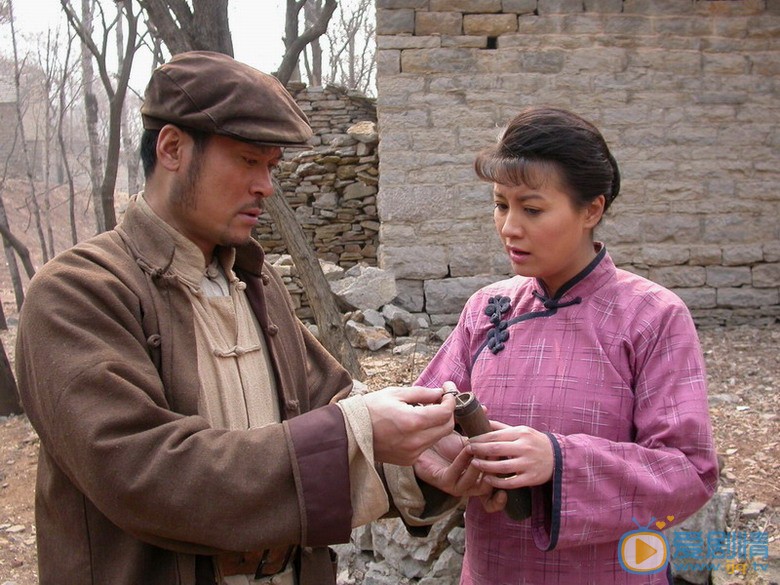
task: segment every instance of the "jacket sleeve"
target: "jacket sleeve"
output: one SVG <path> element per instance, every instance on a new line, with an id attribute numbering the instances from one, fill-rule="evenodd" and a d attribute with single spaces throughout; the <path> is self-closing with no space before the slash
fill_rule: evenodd
<path id="1" fill-rule="evenodd" d="M 694 325 L 686 308 L 679 305 L 663 312 L 655 324 L 632 323 L 629 357 L 634 373 L 634 407 L 633 420 L 635 435 L 633 442 L 615 442 L 585 434 L 549 434 L 555 455 L 554 473 L 551 483 L 534 488 L 532 521 L 535 541 L 540 549 L 545 550 L 618 540 L 623 533 L 655 520 L 676 525 L 704 505 L 716 489 L 718 472 L 708 411 L 705 368 Z"/>
<path id="2" fill-rule="evenodd" d="M 84 497 L 88 508 L 94 507 L 114 524 L 139 539 L 168 549 L 209 555 L 222 550 L 252 550 L 297 543 L 311 546 L 348 540 L 351 509 L 339 506 L 321 515 L 332 484 L 327 477 L 301 476 L 296 469 L 326 469 L 327 462 L 346 457 L 346 435 L 340 410 L 322 397 L 316 403 L 322 407 L 280 424 L 244 431 L 213 430 L 201 416 L 180 414 L 171 410 L 168 393 L 152 360 L 142 324 L 144 307 L 140 300 L 141 292 L 114 274 L 109 262 L 101 265 L 79 253 L 67 253 L 65 257 L 44 267 L 30 285 L 20 322 L 17 344 L 17 373 L 24 406 L 50 459 Z M 311 508 L 308 496 L 316 490 L 318 504 Z"/>

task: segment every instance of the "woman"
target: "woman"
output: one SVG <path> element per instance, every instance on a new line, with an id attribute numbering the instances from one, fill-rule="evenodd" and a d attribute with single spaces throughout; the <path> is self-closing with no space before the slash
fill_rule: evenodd
<path id="1" fill-rule="evenodd" d="M 620 191 L 619 169 L 598 129 L 570 111 L 534 107 L 515 116 L 497 144 L 478 155 L 474 168 L 481 179 L 493 183 L 494 222 L 517 276 L 483 288 L 469 299 L 456 328 L 415 384 L 436 387 L 451 379 L 461 392 L 472 391 L 486 408 L 494 430 L 471 440 L 458 457 L 449 440 L 415 464 L 418 476 L 455 496 L 472 495 L 466 511 L 466 546 L 461 585 L 671 583 L 668 567 L 662 562 L 655 572 L 631 573 L 654 561 L 642 561 L 650 549 L 618 552 L 620 536 L 643 525 L 658 530 L 664 523 L 676 525 L 704 505 L 716 488 L 718 474 L 707 405 L 705 369 L 695 328 L 687 308 L 677 296 L 655 283 L 615 267 L 603 243 L 593 242 L 593 231 Z M 531 487 L 532 514 L 520 523 L 502 513 L 508 488 Z M 450 467 L 435 467 L 443 455 Z"/>

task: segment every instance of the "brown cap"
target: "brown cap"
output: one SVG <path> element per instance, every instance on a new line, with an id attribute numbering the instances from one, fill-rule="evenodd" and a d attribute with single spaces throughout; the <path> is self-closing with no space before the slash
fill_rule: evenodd
<path id="1" fill-rule="evenodd" d="M 145 129 L 158 130 L 168 123 L 263 145 L 288 146 L 305 146 L 312 133 L 306 117 L 292 97 L 276 78 L 221 53 L 205 51 L 192 51 L 176 55 L 167 63 L 160 66 L 153 72 L 146 90 L 141 112 Z"/>

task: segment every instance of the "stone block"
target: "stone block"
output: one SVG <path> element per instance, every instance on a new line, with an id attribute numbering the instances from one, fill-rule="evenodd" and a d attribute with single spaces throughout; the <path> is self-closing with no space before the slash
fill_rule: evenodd
<path id="1" fill-rule="evenodd" d="M 476 57 L 474 49 L 441 48 L 443 49 L 415 50 L 406 50 L 401 53 L 401 70 L 405 73 L 442 74 L 455 73 L 460 74 L 464 71 L 474 71 L 476 64 Z"/>
<path id="2" fill-rule="evenodd" d="M 398 9 L 394 10 L 378 9 L 376 15 L 376 35 L 396 35 L 406 33 L 414 33 L 415 28 L 415 10 L 411 9 Z"/>
<path id="3" fill-rule="evenodd" d="M 733 245 L 724 246 L 723 251 L 723 264 L 727 266 L 747 265 L 763 261 L 764 256 L 762 244 L 757 243 L 753 244 Z"/>
<path id="4" fill-rule="evenodd" d="M 448 261 L 446 249 L 442 246 L 418 246 L 414 245 L 408 246 L 391 246 L 384 242 L 379 251 L 379 264 L 385 269 L 393 272 L 398 279 L 413 279 L 417 280 L 434 279 L 445 277 L 448 273 Z"/>
<path id="5" fill-rule="evenodd" d="M 583 12 L 583 0 L 538 0 L 537 13 L 540 15 Z"/>
<path id="6" fill-rule="evenodd" d="M 763 246 L 763 252 L 764 256 L 763 258 L 765 262 L 780 262 L 780 240 L 774 240 L 776 241 L 765 242 Z"/>
<path id="7" fill-rule="evenodd" d="M 376 57 L 377 75 L 385 78 L 400 74 L 401 70 L 401 50 L 378 50 L 376 53 Z M 378 82 L 378 86 L 382 84 L 382 82 Z"/>
<path id="8" fill-rule="evenodd" d="M 487 36 L 472 36 L 460 35 L 458 36 L 445 36 L 441 37 L 441 46 L 445 48 L 470 48 L 483 49 L 487 47 Z"/>
<path id="9" fill-rule="evenodd" d="M 341 306 L 351 309 L 377 309 L 390 302 L 397 296 L 397 289 L 395 283 L 395 277 L 392 271 L 369 266 L 358 265 L 345 272 L 344 278 L 328 283 Z"/>
<path id="10" fill-rule="evenodd" d="M 780 287 L 780 263 L 767 263 L 753 266 L 752 271 L 752 285 L 757 288 L 772 287 Z"/>
<path id="11" fill-rule="evenodd" d="M 452 11 L 464 13 L 499 13 L 502 9 L 502 4 L 501 0 L 430 0 L 429 10 L 434 11 Z"/>
<path id="12" fill-rule="evenodd" d="M 686 14 L 694 12 L 694 2 L 682 2 L 678 0 L 624 0 L 623 5 L 623 9 L 624 13 L 637 13 L 650 15 L 679 14 Z"/>
<path id="13" fill-rule="evenodd" d="M 706 282 L 708 286 L 716 288 L 731 287 L 738 287 L 744 285 L 750 285 L 752 281 L 751 271 L 750 267 L 744 266 L 729 267 L 725 266 L 710 266 L 706 268 L 707 279 Z"/>
<path id="14" fill-rule="evenodd" d="M 470 296 L 479 289 L 502 278 L 498 276 L 477 276 L 473 277 L 451 278 L 439 280 L 426 280 L 424 287 L 426 303 L 426 311 L 430 314 L 454 314 L 460 312 Z"/>
<path id="15" fill-rule="evenodd" d="M 482 35 L 492 37 L 496 37 L 508 33 L 516 32 L 518 28 L 518 20 L 516 15 L 512 14 L 473 14 L 463 16 L 463 32 L 467 35 Z"/>
<path id="16" fill-rule="evenodd" d="M 585 12 L 610 13 L 621 13 L 622 11 L 623 0 L 585 0 L 583 1 Z"/>
<path id="17" fill-rule="evenodd" d="M 392 303 L 408 311 L 415 313 L 420 312 L 424 310 L 424 300 L 423 280 L 397 279 L 396 284 L 398 294 Z"/>
<path id="18" fill-rule="evenodd" d="M 780 303 L 780 292 L 776 289 L 742 287 L 740 288 L 722 288 L 717 290 L 717 305 L 720 307 L 733 307 L 738 308 L 771 306 Z"/>
<path id="19" fill-rule="evenodd" d="M 678 295 L 690 310 L 713 308 L 717 306 L 716 289 L 701 287 L 703 288 L 672 288 L 671 291 Z"/>
<path id="20" fill-rule="evenodd" d="M 672 266 L 685 264 L 690 259 L 690 250 L 687 246 L 677 245 L 667 245 L 660 244 L 656 245 L 647 245 L 642 248 L 642 261 L 649 266 Z"/>
<path id="21" fill-rule="evenodd" d="M 703 267 L 691 266 L 673 266 L 667 267 L 649 268 L 649 279 L 668 288 L 688 288 L 705 286 L 706 280 L 706 271 Z"/>
<path id="22" fill-rule="evenodd" d="M 535 12 L 537 5 L 537 0 L 502 0 L 502 13 L 528 14 L 532 14 Z"/>
<path id="23" fill-rule="evenodd" d="M 422 49 L 437 48 L 441 46 L 441 38 L 438 36 L 425 36 L 391 35 L 380 35 L 376 37 L 377 50 L 394 49 L 402 50 L 407 49 Z"/>
<path id="24" fill-rule="evenodd" d="M 449 258 L 450 275 L 454 277 L 471 276 L 481 274 L 506 273 L 510 266 L 506 254 L 501 247 L 497 237 L 493 238 L 487 238 L 483 241 L 473 241 L 466 245 L 458 245 L 450 249 Z M 496 266 L 500 270 L 495 270 Z"/>
<path id="25" fill-rule="evenodd" d="M 720 489 L 713 496 L 706 505 L 693 515 L 678 525 L 673 525 L 666 530 L 668 540 L 673 541 L 677 532 L 689 532 L 699 536 L 715 532 L 721 533 L 727 531 L 727 521 L 734 495 L 734 489 Z M 691 569 L 687 568 L 683 569 L 683 565 L 703 565 L 699 563 L 690 563 L 691 559 L 676 558 L 672 553 L 671 564 L 673 575 L 693 584 L 704 585 L 709 583 L 709 569 L 706 562 L 702 568 Z M 709 559 L 713 558 L 715 551 L 705 551 L 704 558 Z"/>
<path id="26" fill-rule="evenodd" d="M 463 31 L 463 15 L 458 12 L 416 12 L 415 35 L 461 35 Z"/>
<path id="27" fill-rule="evenodd" d="M 418 9 L 423 10 L 428 8 L 428 0 L 376 0 L 376 9 L 389 9 L 393 10 L 398 9 Z"/>
<path id="28" fill-rule="evenodd" d="M 628 57 L 629 53 L 625 49 L 619 48 L 610 48 L 600 47 L 598 48 L 589 48 L 577 49 L 566 53 L 563 69 L 564 73 L 598 72 L 603 73 L 616 72 L 621 72 L 627 69 L 629 60 Z"/>
<path id="29" fill-rule="evenodd" d="M 460 316 L 460 312 L 455 313 L 439 314 L 430 314 L 431 322 L 431 327 L 436 328 L 444 326 L 452 326 L 456 325 Z"/>
<path id="30" fill-rule="evenodd" d="M 721 264 L 722 260 L 722 251 L 719 245 L 691 245 L 690 250 L 689 260 L 691 264 L 705 266 Z"/>

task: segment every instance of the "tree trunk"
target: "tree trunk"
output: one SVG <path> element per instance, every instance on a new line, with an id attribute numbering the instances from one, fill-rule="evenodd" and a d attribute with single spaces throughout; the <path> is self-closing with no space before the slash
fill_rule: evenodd
<path id="1" fill-rule="evenodd" d="M 75 207 L 76 192 L 68 157 L 64 133 L 64 126 L 66 106 L 66 91 L 65 91 L 69 68 L 69 64 L 72 45 L 69 41 L 63 65 L 62 76 L 59 83 L 59 107 L 56 131 L 62 164 L 68 185 L 68 213 L 70 228 L 71 241 L 72 245 L 76 245 L 78 241 Z"/>
<path id="2" fill-rule="evenodd" d="M 106 219 L 104 215 L 100 187 L 103 181 L 103 166 L 101 153 L 100 134 L 98 126 L 99 111 L 98 100 L 93 90 L 95 76 L 92 63 L 92 56 L 86 43 L 82 41 L 82 48 L 81 59 L 85 108 L 89 153 L 89 173 L 92 191 L 92 201 L 96 224 L 96 233 L 106 232 Z M 82 0 L 81 7 L 81 20 L 88 34 L 92 35 L 92 20 L 94 4 L 94 0 Z"/>
<path id="3" fill-rule="evenodd" d="M 31 261 L 29 251 L 23 243 L 11 233 L 9 228 L 7 226 L 7 220 L 5 217 L 5 212 L 3 207 L 2 218 L 2 222 L 0 222 L 0 234 L 10 245 L 17 253 L 20 257 L 28 277 L 30 279 L 34 276 L 35 271 Z"/>
<path id="4" fill-rule="evenodd" d="M 0 416 L 6 416 L 14 414 L 21 414 L 23 411 L 19 398 L 18 391 L 14 375 L 3 344 L 0 339 Z"/>
<path id="5" fill-rule="evenodd" d="M 133 142 L 132 135 L 128 121 L 128 111 L 123 107 L 121 115 L 121 123 L 122 151 L 126 166 L 127 174 L 127 192 L 131 195 L 136 193 L 140 190 L 139 181 L 139 154 Z M 120 71 L 122 69 L 124 61 L 124 37 L 121 14 L 121 5 L 117 3 L 117 10 L 119 14 L 116 37 L 117 57 Z"/>
<path id="6" fill-rule="evenodd" d="M 26 175 L 30 189 L 29 203 L 31 204 L 34 221 L 39 240 L 43 262 L 47 262 L 49 258 L 46 240 L 43 230 L 42 220 L 37 198 L 34 176 L 35 172 L 34 163 L 27 147 L 22 107 L 22 99 L 20 86 L 21 68 L 18 57 L 13 11 L 13 3 L 9 4 L 10 15 L 11 36 L 14 59 L 14 83 L 15 87 L 17 124 L 25 166 Z"/>
<path id="7" fill-rule="evenodd" d="M 284 240 L 286 247 L 292 258 L 307 295 L 319 329 L 321 341 L 326 349 L 341 362 L 354 378 L 362 380 L 365 375 L 353 347 L 348 343 L 335 298 L 325 277 L 320 264 L 307 241 L 304 233 L 296 219 L 293 211 L 286 200 L 280 186 L 275 182 L 275 195 L 265 200 L 265 206 Z"/>
<path id="8" fill-rule="evenodd" d="M 17 310 L 21 310 L 24 299 L 24 289 L 14 251 L 16 249 L 11 240 L 5 234 L 12 235 L 9 228 L 3 199 L 0 194 L 0 233 L 4 234 L 2 237 L 4 251 L 14 291 L 15 299 Z M 27 260 L 29 263 L 29 252 L 25 249 L 27 256 Z"/>

